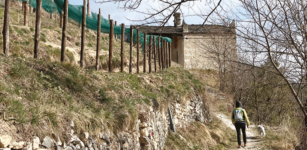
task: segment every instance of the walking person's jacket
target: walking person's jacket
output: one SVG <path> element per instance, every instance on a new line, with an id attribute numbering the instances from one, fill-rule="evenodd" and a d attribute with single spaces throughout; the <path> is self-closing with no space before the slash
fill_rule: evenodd
<path id="1" fill-rule="evenodd" d="M 250 124 L 246 111 L 244 111 L 246 110 L 242 108 L 242 104 L 239 102 L 237 103 L 236 104 L 236 108 L 232 111 L 231 120 L 232 118 L 232 123 L 235 124 L 236 122 L 241 123 L 246 123 L 248 127 Z M 234 110 L 240 110 L 238 109 L 242 109 L 242 111 L 243 113 L 242 112 L 243 121 L 235 121 Z"/>

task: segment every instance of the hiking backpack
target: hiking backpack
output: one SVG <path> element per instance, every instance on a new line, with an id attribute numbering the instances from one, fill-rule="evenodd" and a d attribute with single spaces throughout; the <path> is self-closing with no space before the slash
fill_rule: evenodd
<path id="1" fill-rule="evenodd" d="M 242 109 L 235 109 L 234 112 L 234 120 L 237 121 L 243 121 L 243 114 L 242 116 L 243 112 Z"/>

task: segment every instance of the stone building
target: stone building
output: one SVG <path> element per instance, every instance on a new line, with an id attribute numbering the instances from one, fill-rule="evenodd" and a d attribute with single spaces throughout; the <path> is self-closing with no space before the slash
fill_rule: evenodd
<path id="1" fill-rule="evenodd" d="M 187 69 L 212 69 L 216 70 L 220 69 L 221 65 L 225 67 L 225 63 L 228 59 L 232 59 L 236 60 L 237 56 L 236 41 L 236 33 L 235 20 L 229 26 L 217 25 L 189 25 L 183 20 L 181 25 L 180 13 L 174 13 L 174 26 L 167 26 L 163 27 L 157 26 L 138 26 L 139 30 L 145 32 L 149 35 L 160 35 L 171 38 L 172 40 L 171 48 L 172 50 L 171 58 L 173 62 L 176 62 L 182 66 Z"/>

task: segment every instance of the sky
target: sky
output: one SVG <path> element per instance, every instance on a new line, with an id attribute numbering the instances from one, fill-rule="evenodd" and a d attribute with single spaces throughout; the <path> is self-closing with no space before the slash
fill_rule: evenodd
<path id="1" fill-rule="evenodd" d="M 138 20 L 142 19 L 147 16 L 144 15 L 144 14 L 128 10 L 125 10 L 121 9 L 119 4 L 111 3 L 104 3 L 100 4 L 95 2 L 95 0 L 94 0 L 90 0 L 90 7 L 92 12 L 98 12 L 99 8 L 101 8 L 101 12 L 103 17 L 107 19 L 108 18 L 108 14 L 110 14 L 112 19 L 117 22 L 117 24 L 125 23 L 125 25 L 138 24 L 141 22 L 133 22 L 129 20 Z M 198 14 L 202 12 L 208 13 L 218 1 L 219 0 L 210 0 L 214 2 L 214 4 L 208 5 L 209 4 L 205 1 L 210 1 L 208 0 L 199 0 L 194 3 L 190 3 L 190 6 L 195 9 L 190 9 L 189 6 L 185 5 L 181 7 L 181 10 L 185 16 L 184 19 L 187 24 L 202 24 L 204 20 L 200 17 L 196 16 L 189 16 L 196 13 Z M 150 6 L 157 9 L 162 7 L 160 2 L 159 4 L 157 0 L 149 0 L 145 1 L 142 1 L 140 7 L 136 10 L 146 12 L 150 10 Z M 222 2 L 222 6 L 226 6 L 229 8 L 235 8 L 238 4 L 238 0 L 223 0 Z M 70 0 L 70 4 L 78 5 L 82 5 L 83 4 L 83 0 Z M 169 20 L 167 25 L 171 26 L 174 24 L 173 21 L 173 17 Z M 101 0 L 96 0 L 97 1 L 103 1 Z"/>

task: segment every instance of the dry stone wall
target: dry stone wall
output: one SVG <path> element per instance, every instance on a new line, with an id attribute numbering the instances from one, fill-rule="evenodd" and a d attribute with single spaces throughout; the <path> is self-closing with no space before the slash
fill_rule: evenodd
<path id="1" fill-rule="evenodd" d="M 164 148 L 166 139 L 170 128 L 169 122 L 170 122 L 167 109 L 168 107 L 158 103 L 155 99 L 152 99 L 152 106 L 143 106 L 139 113 L 138 118 L 133 127 L 117 133 L 112 133 L 110 129 L 102 126 L 104 132 L 96 135 L 92 135 L 87 132 L 83 132 L 81 135 L 74 132 L 75 125 L 73 120 L 68 128 L 70 129 L 69 135 L 69 139 L 65 141 L 61 141 L 63 138 L 52 135 L 51 137 L 47 136 L 43 139 L 39 139 L 38 137 L 34 136 L 29 142 L 25 142 L 21 140 L 17 141 L 8 135 L 0 135 L 0 147 L 7 149 L 43 150 L 47 149 L 66 150 L 142 150 L 161 150 Z M 178 97 L 169 104 L 170 109 L 172 113 L 173 121 L 176 128 L 181 128 L 186 126 L 195 121 L 199 121 L 203 123 L 211 121 L 211 116 L 208 105 L 204 102 L 203 97 L 195 93 L 191 98 L 183 97 Z"/>

